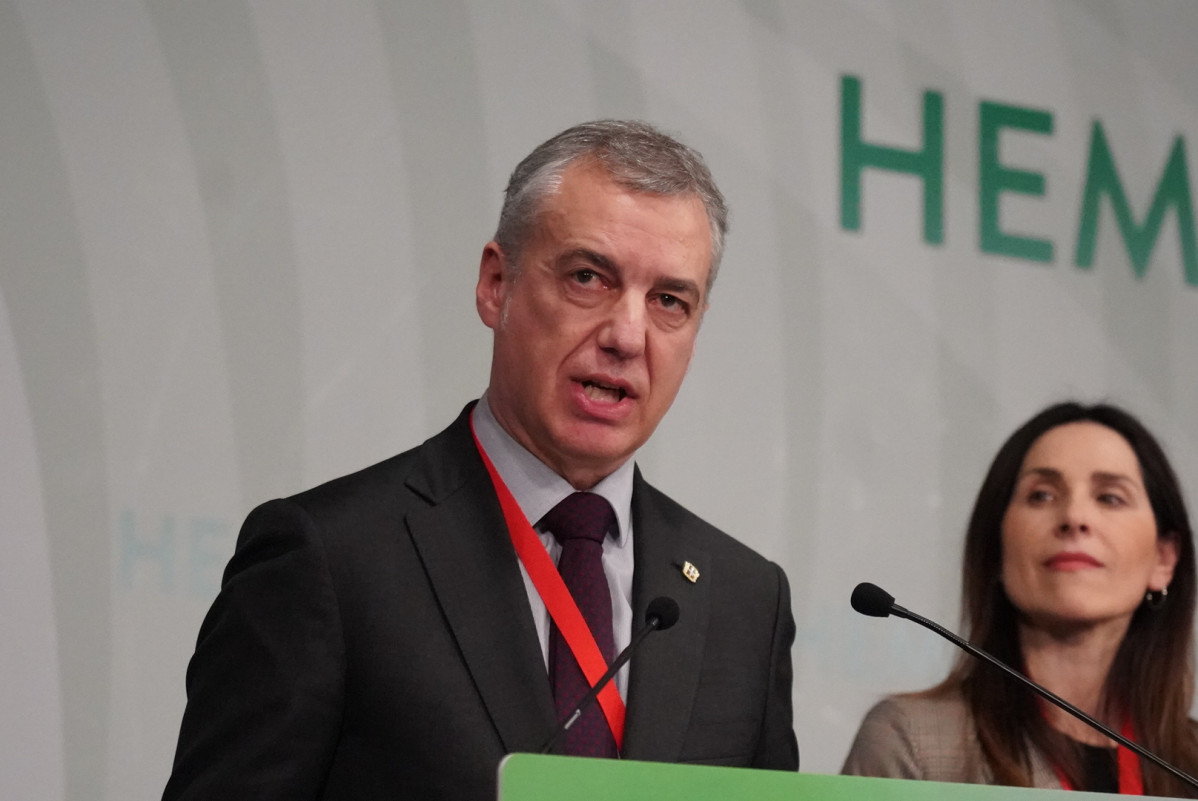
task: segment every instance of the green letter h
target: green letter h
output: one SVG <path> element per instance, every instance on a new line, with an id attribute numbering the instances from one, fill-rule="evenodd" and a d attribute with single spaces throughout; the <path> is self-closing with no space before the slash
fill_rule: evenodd
<path id="1" fill-rule="evenodd" d="M 943 243 L 943 164 L 944 160 L 943 101 L 940 92 L 926 91 L 923 96 L 923 149 L 916 151 L 867 143 L 861 137 L 861 81 L 853 76 L 846 75 L 842 77 L 841 178 L 841 226 L 847 230 L 859 230 L 861 223 L 861 178 L 864 168 L 872 167 L 921 177 L 923 184 L 924 216 L 923 235 L 926 242 L 937 245 Z"/>

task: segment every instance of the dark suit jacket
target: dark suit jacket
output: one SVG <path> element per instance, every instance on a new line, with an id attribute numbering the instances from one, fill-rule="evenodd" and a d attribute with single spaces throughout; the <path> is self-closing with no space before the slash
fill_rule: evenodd
<path id="1" fill-rule="evenodd" d="M 506 752 L 537 751 L 556 727 L 553 700 L 525 589 L 501 511 L 463 413 L 451 427 L 412 451 L 285 500 L 267 502 L 248 516 L 216 600 L 202 626 L 187 676 L 188 697 L 173 772 L 163 799 L 494 799 L 497 765 Z M 795 632 L 783 570 L 697 518 L 646 483 L 638 473 L 633 481 L 634 614 L 639 621 L 654 596 L 676 598 L 682 613 L 674 628 L 650 636 L 631 662 L 624 755 L 628 759 L 797 769 L 797 749 L 792 727 L 790 649 Z M 693 585 L 680 572 L 686 560 L 702 573 Z"/>

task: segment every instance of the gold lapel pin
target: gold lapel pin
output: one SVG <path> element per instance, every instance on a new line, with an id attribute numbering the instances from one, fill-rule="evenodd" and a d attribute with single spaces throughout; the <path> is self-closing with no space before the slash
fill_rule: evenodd
<path id="1" fill-rule="evenodd" d="M 685 561 L 681 569 L 683 576 L 692 583 L 696 583 L 700 576 L 700 572 L 695 565 L 688 561 Z"/>

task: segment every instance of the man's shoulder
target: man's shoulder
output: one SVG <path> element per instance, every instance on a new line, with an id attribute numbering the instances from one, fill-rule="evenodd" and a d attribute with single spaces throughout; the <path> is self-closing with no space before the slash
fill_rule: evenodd
<path id="1" fill-rule="evenodd" d="M 284 499 L 286 503 L 297 505 L 311 512 L 352 509 L 363 507 L 392 507 L 409 505 L 414 502 L 434 502 L 457 488 L 482 466 L 473 449 L 468 421 L 469 404 L 453 423 L 421 444 L 369 466 L 333 479 Z"/>
<path id="2" fill-rule="evenodd" d="M 733 536 L 705 520 L 645 480 L 638 469 L 634 478 L 633 498 L 634 530 L 641 530 L 647 522 L 653 529 L 660 528 L 685 536 L 689 542 L 718 555 L 721 560 L 737 560 L 749 565 L 765 566 L 772 564 L 769 560 Z"/>

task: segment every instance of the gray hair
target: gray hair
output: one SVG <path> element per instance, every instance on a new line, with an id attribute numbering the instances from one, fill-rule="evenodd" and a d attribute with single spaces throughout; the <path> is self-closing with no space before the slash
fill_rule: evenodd
<path id="1" fill-rule="evenodd" d="M 638 121 L 601 120 L 580 124 L 558 134 L 539 146 L 516 167 L 510 178 L 494 239 L 518 271 L 521 248 L 533 229 L 544 198 L 557 191 L 565 168 L 581 159 L 594 159 L 615 182 L 628 190 L 666 196 L 695 195 L 704 203 L 711 235 L 711 260 L 706 289 L 710 292 L 722 257 L 728 213 L 724 199 L 702 157 L 698 152 L 646 123 Z"/>

